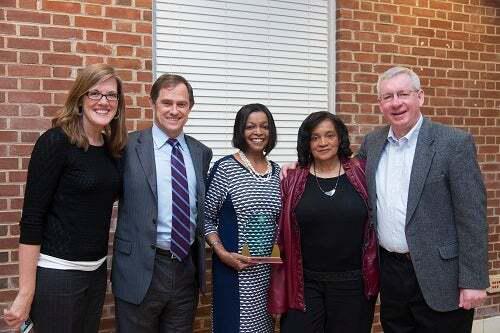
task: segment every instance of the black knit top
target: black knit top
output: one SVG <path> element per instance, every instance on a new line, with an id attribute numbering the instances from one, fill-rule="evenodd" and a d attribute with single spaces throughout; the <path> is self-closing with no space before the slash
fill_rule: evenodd
<path id="1" fill-rule="evenodd" d="M 24 244 L 41 245 L 41 253 L 62 259 L 74 261 L 96 261 L 107 255 L 110 221 L 113 204 L 121 187 L 121 182 L 117 162 L 109 153 L 106 147 L 90 146 L 87 151 L 71 144 L 68 138 L 60 128 L 52 128 L 41 135 L 34 147 L 29 165 L 20 232 L 20 243 Z"/>
<path id="2" fill-rule="evenodd" d="M 312 271 L 323 272 L 340 272 L 361 269 L 361 263 L 364 225 L 367 218 L 367 208 L 361 197 L 350 182 L 346 174 L 340 176 L 335 196 L 329 197 L 322 193 L 317 184 L 314 175 L 309 174 L 307 180 L 304 192 L 296 208 L 296 213 L 301 235 L 301 243 L 304 268 Z M 325 192 L 335 187 L 337 177 L 332 178 L 318 178 L 318 182 Z"/>

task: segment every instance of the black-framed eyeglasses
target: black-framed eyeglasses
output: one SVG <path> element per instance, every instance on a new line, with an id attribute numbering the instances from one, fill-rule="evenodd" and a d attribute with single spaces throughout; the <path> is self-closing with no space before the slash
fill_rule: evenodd
<path id="1" fill-rule="evenodd" d="M 118 101 L 119 97 L 117 93 L 113 93 L 103 94 L 101 92 L 97 91 L 90 91 L 85 94 L 87 95 L 89 99 L 97 101 L 101 100 L 103 96 L 105 97 L 108 102 L 113 102 Z"/>
<path id="2" fill-rule="evenodd" d="M 398 99 L 402 100 L 406 100 L 410 98 L 411 94 L 415 92 L 419 92 L 421 90 L 399 90 L 401 91 L 396 91 L 398 92 L 384 94 L 379 97 L 379 101 L 382 103 L 388 103 L 393 101 L 396 95 Z"/>

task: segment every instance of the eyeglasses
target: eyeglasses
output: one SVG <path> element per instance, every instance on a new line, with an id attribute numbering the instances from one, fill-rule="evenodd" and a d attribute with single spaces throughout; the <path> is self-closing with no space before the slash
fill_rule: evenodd
<path id="1" fill-rule="evenodd" d="M 398 99 L 403 100 L 408 100 L 413 92 L 418 92 L 421 90 L 402 90 L 394 93 L 389 93 L 381 95 L 378 100 L 382 103 L 388 103 L 393 101 L 396 95 Z"/>
<path id="2" fill-rule="evenodd" d="M 114 102 L 118 100 L 118 94 L 115 93 L 103 94 L 101 92 L 97 91 L 90 91 L 85 94 L 87 95 L 89 99 L 97 101 L 101 100 L 103 96 L 105 97 L 108 102 Z"/>

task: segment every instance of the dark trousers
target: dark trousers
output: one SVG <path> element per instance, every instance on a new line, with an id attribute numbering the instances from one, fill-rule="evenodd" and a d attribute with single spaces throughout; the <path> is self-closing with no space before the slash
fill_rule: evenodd
<path id="1" fill-rule="evenodd" d="M 107 272 L 107 266 L 105 261 L 97 270 L 88 272 L 84 271 L 51 269 L 39 267 L 37 269 L 35 293 L 30 315 L 34 323 L 35 333 L 94 333 L 98 332 L 106 290 Z"/>
<path id="2" fill-rule="evenodd" d="M 439 312 L 432 309 L 427 305 L 424 299 L 416 277 L 412 263 L 410 258 L 403 255 L 393 254 L 381 248 L 381 322 L 385 333 L 467 333 L 471 332 L 474 310 L 470 310 L 458 309 L 453 311 L 443 312 Z"/>
<path id="3" fill-rule="evenodd" d="M 144 299 L 139 305 L 132 304 L 115 297 L 115 313 L 118 333 L 192 333 L 194 316 L 197 305 L 198 291 L 195 272 L 195 266 L 191 256 L 187 257 L 183 263 L 173 259 L 168 252 L 157 250 L 152 280 Z"/>
<path id="4" fill-rule="evenodd" d="M 281 333 L 369 333 L 371 330 L 374 312 L 375 299 L 371 300 L 367 300 L 363 291 L 363 282 L 361 277 L 354 280 L 328 282 L 311 280 L 306 277 L 304 284 L 304 292 L 306 311 L 290 310 L 282 316 L 281 325 Z"/>

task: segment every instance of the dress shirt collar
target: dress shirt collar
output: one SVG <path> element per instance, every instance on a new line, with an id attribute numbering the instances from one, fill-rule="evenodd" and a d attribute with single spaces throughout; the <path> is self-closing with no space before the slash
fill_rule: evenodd
<path id="1" fill-rule="evenodd" d="M 169 136 L 161 129 L 155 124 L 157 123 L 153 123 L 152 132 L 153 139 L 155 146 L 156 149 L 161 149 L 167 142 L 169 138 Z M 187 145 L 184 134 L 182 131 L 176 138 L 172 138 L 172 139 L 176 139 L 179 143 L 182 150 L 186 151 Z"/>
<path id="2" fill-rule="evenodd" d="M 393 131 L 392 126 L 390 127 L 387 138 L 389 142 L 393 143 L 397 143 L 408 142 L 413 140 L 417 138 L 418 136 L 419 131 L 423 122 L 423 116 L 420 114 L 419 120 L 417 122 L 413 127 L 407 134 L 402 137 L 398 139 L 395 135 Z"/>

